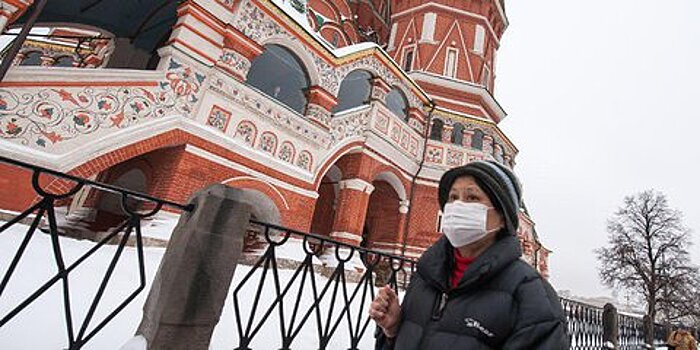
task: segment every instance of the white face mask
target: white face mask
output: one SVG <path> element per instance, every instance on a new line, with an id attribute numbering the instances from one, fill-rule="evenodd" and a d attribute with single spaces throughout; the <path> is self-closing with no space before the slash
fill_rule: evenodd
<path id="1" fill-rule="evenodd" d="M 465 246 L 475 242 L 481 239 L 494 230 L 489 231 L 486 227 L 487 215 L 490 208 L 481 203 L 471 202 L 454 201 L 445 205 L 441 223 L 441 230 L 453 246 L 457 248 Z"/>

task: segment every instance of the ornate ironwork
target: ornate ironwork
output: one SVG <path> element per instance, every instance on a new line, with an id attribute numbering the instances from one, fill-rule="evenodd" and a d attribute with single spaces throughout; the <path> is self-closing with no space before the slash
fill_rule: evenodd
<path id="1" fill-rule="evenodd" d="M 572 350 L 592 350 L 605 349 L 603 346 L 603 309 L 591 306 L 586 304 L 571 300 L 562 298 L 561 301 L 567 320 L 567 329 Z"/>
<path id="2" fill-rule="evenodd" d="M 621 314 L 618 316 L 619 338 L 619 350 L 631 350 L 644 349 L 645 347 L 644 323 L 642 318 Z"/>
<path id="3" fill-rule="evenodd" d="M 301 346 L 320 349 L 334 349 L 341 345 L 331 345 L 337 337 L 340 324 L 348 330 L 349 343 L 342 343 L 342 348 L 357 350 L 361 340 L 366 334 L 370 321 L 367 310 L 376 293 L 377 287 L 388 284 L 395 290 L 406 286 L 415 268 L 415 261 L 402 257 L 355 246 L 318 235 L 300 232 L 269 224 L 253 221 L 252 225 L 258 227 L 267 245 L 262 255 L 234 289 L 233 295 L 238 341 L 236 349 L 251 349 L 253 340 L 260 338 L 261 328 L 270 321 L 279 328 L 280 349 L 300 348 L 299 334 L 304 327 L 315 328 L 316 344 Z M 287 278 L 280 277 L 280 261 L 277 257 L 279 251 L 296 239 L 299 257 L 303 257 Z M 319 275 L 325 271 L 313 262 L 323 254 L 330 256 L 336 265 L 325 270 L 326 280 L 320 280 Z M 251 295 L 242 291 L 246 288 L 253 288 L 254 300 L 242 300 L 242 295 Z M 265 288 L 273 297 L 263 298 Z M 242 302 L 249 304 L 248 310 L 243 310 Z M 254 276 L 259 276 L 258 283 L 254 282 Z M 274 312 L 276 320 L 271 319 Z M 272 274 L 272 279 L 266 277 Z"/>
<path id="4" fill-rule="evenodd" d="M 80 349 L 101 330 L 119 313 L 144 289 L 146 282 L 141 225 L 142 219 L 156 214 L 165 205 L 181 210 L 191 211 L 191 207 L 105 184 L 85 179 L 3 157 L 0 157 L 0 162 L 27 169 L 32 171 L 32 186 L 37 195 L 37 201 L 28 208 L 0 226 L 0 234 L 7 232 L 10 228 L 26 220 L 30 220 L 29 227 L 0 282 L 0 303 L 7 299 L 6 289 L 15 276 L 16 269 L 37 231 L 43 223 L 50 239 L 57 272 L 7 313 L 0 316 L 0 329 L 12 320 L 56 284 L 60 284 L 62 292 L 68 348 L 72 350 Z M 96 190 L 114 193 L 121 197 L 121 207 L 126 218 L 82 255 L 69 264 L 64 257 L 55 208 L 57 203 L 63 203 L 86 186 Z M 98 288 L 80 324 L 74 324 L 77 314 L 71 304 L 71 285 L 68 280 L 72 272 L 87 261 L 98 250 L 112 240 L 118 241 L 115 251 L 104 273 L 101 277 Z M 108 285 L 128 241 L 132 236 L 135 241 L 135 247 L 137 254 L 137 273 L 139 277 L 138 286 L 101 320 L 95 320 L 96 311 L 107 291 Z M 50 175 L 69 184 L 70 189 L 62 193 L 51 193 L 41 185 L 41 175 Z M 152 207 L 146 211 L 135 209 L 134 203 L 151 203 Z"/>

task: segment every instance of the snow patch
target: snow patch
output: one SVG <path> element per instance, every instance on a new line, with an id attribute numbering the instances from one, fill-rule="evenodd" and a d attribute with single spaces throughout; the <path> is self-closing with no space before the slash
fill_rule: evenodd
<path id="1" fill-rule="evenodd" d="M 66 348 L 65 320 L 61 286 L 59 282 L 0 329 L 0 348 L 18 350 Z M 143 350 L 147 348 L 145 338 L 133 335 L 141 319 L 143 306 L 165 250 L 161 248 L 145 247 L 146 286 L 142 292 L 82 349 L 89 350 Z M 49 235 L 36 231 L 3 295 L 0 305 L 0 316 L 5 315 L 56 273 L 51 240 Z M 74 326 L 83 320 L 105 271 L 116 251 L 117 246 L 107 245 L 100 248 L 69 275 Z M 135 247 L 125 247 L 89 330 L 117 306 L 139 283 L 136 263 L 137 253 Z M 210 346 L 213 350 L 234 348 L 238 342 L 233 303 L 233 291 L 251 270 L 251 266 L 238 264 L 220 320 L 215 329 Z M 276 297 L 272 273 L 268 273 L 262 292 L 257 289 L 262 270 L 258 270 L 240 290 L 241 316 L 245 326 L 256 296 L 261 297 L 255 323 Z M 28 225 L 16 224 L 0 234 L 0 276 L 4 274 L 28 230 Z M 281 345 L 279 312 L 274 311 L 263 325 L 251 344 L 253 349 L 276 349 Z M 301 310 L 309 309 L 314 302 L 308 278 L 303 282 L 298 275 L 284 301 L 285 319 L 289 319 L 297 303 L 293 302 L 300 284 L 306 285 L 302 298 L 298 304 Z M 67 265 L 73 262 L 94 246 L 95 242 L 59 237 L 62 252 Z M 315 317 L 310 317 L 301 329 L 293 344 L 294 348 L 318 348 L 318 330 Z M 341 320 L 327 349 L 346 349 L 350 343 L 348 323 Z M 304 255 L 300 240 L 296 239 L 278 248 L 278 256 L 297 260 Z M 371 322 L 357 348 L 374 349 L 374 326 Z M 319 303 L 324 311 L 334 309 L 333 318 L 340 316 L 340 307 L 330 305 L 331 295 L 327 294 Z M 164 230 L 177 221 L 172 217 L 160 217 L 154 223 L 153 228 Z M 278 276 L 283 287 L 294 275 L 294 270 L 280 270 Z M 329 280 L 320 274 L 313 274 L 318 293 Z M 367 311 L 360 309 L 359 299 L 351 305 L 353 319 Z M 347 290 L 352 291 L 358 284 L 348 283 Z M 365 300 L 364 309 L 368 307 L 370 300 Z M 145 226 L 144 234 L 152 229 Z M 41 329 L 41 336 L 37 336 L 37 329 Z M 165 236 L 161 232 L 154 235 Z M 328 263 L 334 266 L 331 258 Z"/>
<path id="2" fill-rule="evenodd" d="M 148 345 L 147 341 L 142 335 L 138 335 L 131 339 L 118 350 L 148 350 Z"/>

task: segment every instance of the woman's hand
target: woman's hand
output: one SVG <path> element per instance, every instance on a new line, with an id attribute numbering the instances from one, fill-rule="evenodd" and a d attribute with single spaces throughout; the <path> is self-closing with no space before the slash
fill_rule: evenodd
<path id="1" fill-rule="evenodd" d="M 396 336 L 399 328 L 401 316 L 401 310 L 396 293 L 388 285 L 381 288 L 370 306 L 369 315 L 380 326 L 387 337 L 392 338 Z"/>

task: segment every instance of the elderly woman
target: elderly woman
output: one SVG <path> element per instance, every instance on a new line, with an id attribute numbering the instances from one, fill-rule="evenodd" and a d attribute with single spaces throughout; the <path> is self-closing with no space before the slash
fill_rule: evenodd
<path id="1" fill-rule="evenodd" d="M 439 350 L 443 349 L 458 350 L 499 349 L 517 350 L 548 349 L 561 350 L 569 348 L 566 332 L 566 322 L 557 294 L 538 272 L 521 259 L 521 246 L 516 234 L 521 196 L 521 190 L 518 180 L 510 170 L 494 162 L 476 161 L 446 172 L 441 179 L 439 186 L 439 203 L 443 211 L 441 229 L 443 236 L 421 256 L 401 306 L 394 291 L 388 287 L 382 288 L 371 305 L 369 313 L 381 330 L 377 332 L 377 349 L 411 350 L 416 349 Z"/>

